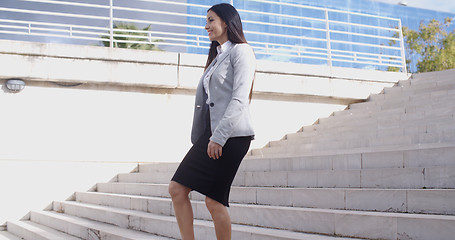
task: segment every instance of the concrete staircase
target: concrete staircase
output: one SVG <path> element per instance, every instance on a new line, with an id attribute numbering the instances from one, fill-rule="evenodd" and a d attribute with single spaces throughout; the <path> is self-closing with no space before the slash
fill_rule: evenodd
<path id="1" fill-rule="evenodd" d="M 383 93 L 371 96 L 367 102 L 354 104 L 344 111 L 336 112 L 330 117 L 318 120 L 314 125 L 304 127 L 297 133 L 288 134 L 281 140 L 271 142 L 261 149 L 252 149 L 244 161 L 232 187 L 230 212 L 233 224 L 233 240 L 269 239 L 274 240 L 306 239 L 311 240 L 348 239 L 413 239 L 432 240 L 455 239 L 455 70 L 438 72 L 414 75 L 412 79 L 400 82 L 397 86 L 385 89 Z M 75 193 L 67 201 L 54 201 L 46 210 L 30 212 L 22 221 L 8 221 L 0 233 L 1 239 L 179 239 L 179 233 L 166 187 L 178 163 L 140 164 L 132 173 L 119 174 L 110 182 L 97 184 L 92 191 Z M 202 196 L 194 191 L 191 195 L 194 210 L 196 239 L 215 239 L 214 230 Z"/>

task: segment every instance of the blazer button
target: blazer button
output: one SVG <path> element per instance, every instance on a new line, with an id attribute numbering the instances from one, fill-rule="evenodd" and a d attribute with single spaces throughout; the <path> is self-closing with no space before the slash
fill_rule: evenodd
<path id="1" fill-rule="evenodd" d="M 211 104 L 210 102 L 210 107 L 213 107 L 214 105 L 213 101 Z"/>

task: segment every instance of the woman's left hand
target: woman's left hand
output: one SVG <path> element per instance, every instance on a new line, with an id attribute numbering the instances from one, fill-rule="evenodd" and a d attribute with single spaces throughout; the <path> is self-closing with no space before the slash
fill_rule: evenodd
<path id="1" fill-rule="evenodd" d="M 210 141 L 208 145 L 207 152 L 209 157 L 213 159 L 219 159 L 221 157 L 222 153 L 222 146 L 216 142 Z"/>

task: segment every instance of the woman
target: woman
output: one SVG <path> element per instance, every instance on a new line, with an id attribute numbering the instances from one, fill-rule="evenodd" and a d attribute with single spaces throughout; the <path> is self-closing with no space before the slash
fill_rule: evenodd
<path id="1" fill-rule="evenodd" d="M 207 22 L 205 28 L 212 43 L 209 52 L 204 74 L 202 76 L 196 91 L 195 106 L 191 139 L 193 146 L 182 161 L 169 185 L 169 189 L 181 235 L 183 240 L 194 240 L 193 213 L 188 194 L 193 190 L 200 192 L 206 196 L 205 202 L 214 222 L 217 240 L 231 239 L 231 221 L 227 210 L 230 187 L 240 164 L 248 150 L 254 134 L 251 124 L 249 109 L 256 63 L 253 50 L 247 43 L 244 36 L 240 16 L 234 7 L 228 4 L 218 4 L 211 7 L 207 12 Z"/>

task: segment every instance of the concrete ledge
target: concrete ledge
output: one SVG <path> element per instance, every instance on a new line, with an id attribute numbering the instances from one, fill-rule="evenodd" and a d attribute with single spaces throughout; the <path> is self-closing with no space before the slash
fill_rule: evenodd
<path id="1" fill-rule="evenodd" d="M 19 78 L 32 81 L 55 82 L 89 83 L 113 85 L 135 86 L 194 90 L 203 71 L 207 56 L 194 54 L 110 48 L 94 46 L 85 46 L 50 43 L 40 43 L 0 40 L 0 64 L 11 66 L 0 71 L 0 79 Z M 389 87 L 400 80 L 408 79 L 406 74 L 359 69 L 333 67 L 314 65 L 257 60 L 257 72 L 254 89 L 260 98 L 265 99 L 269 97 L 294 101 L 303 101 L 336 104 L 347 104 L 368 98 L 369 94 L 381 92 L 384 87 Z"/>
<path id="2" fill-rule="evenodd" d="M 332 67 L 321 65 L 300 64 L 296 63 L 279 62 L 275 62 L 262 60 L 258 60 L 257 68 L 258 72 L 269 73 L 281 73 L 291 75 L 295 75 L 310 76 L 331 78 L 350 79 L 382 82 L 395 83 L 400 80 L 404 80 L 409 78 L 408 74 L 404 73 L 390 72 L 352 68 Z"/>
<path id="3" fill-rule="evenodd" d="M 141 62 L 162 64 L 177 65 L 179 58 L 179 53 L 154 51 L 152 55 L 151 51 L 141 50 L 137 50 L 117 48 L 113 48 L 94 46 L 72 45 L 68 44 L 48 43 L 26 42 L 22 41 L 0 40 L 0 54 L 17 55 L 21 55 L 37 57 L 67 58 L 70 59 L 86 59 L 111 61 L 134 62 Z"/>

